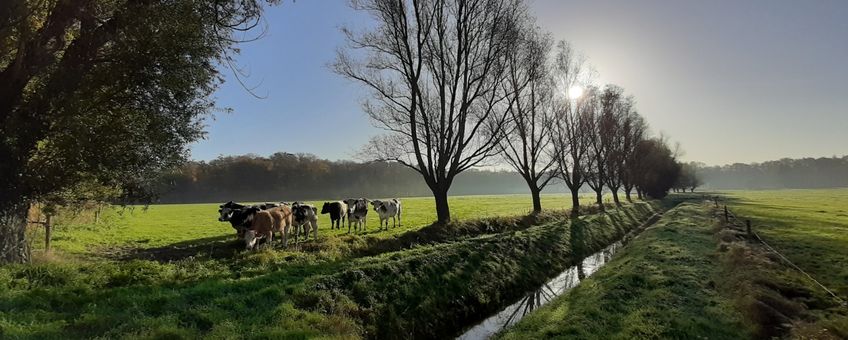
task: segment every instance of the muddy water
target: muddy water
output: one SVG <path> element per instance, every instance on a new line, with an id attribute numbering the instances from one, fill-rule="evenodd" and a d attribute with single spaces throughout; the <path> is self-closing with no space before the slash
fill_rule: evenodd
<path id="1" fill-rule="evenodd" d="M 496 314 L 488 318 L 464 332 L 458 339 L 466 340 L 487 339 L 503 329 L 513 325 L 536 309 L 548 303 L 558 296 L 577 286 L 582 280 L 591 275 L 610 260 L 615 252 L 622 247 L 623 241 L 618 241 L 595 253 L 585 258 L 578 264 L 567 269 L 551 280 L 544 284 L 536 290 L 526 295 L 518 301 L 508 306 Z"/>

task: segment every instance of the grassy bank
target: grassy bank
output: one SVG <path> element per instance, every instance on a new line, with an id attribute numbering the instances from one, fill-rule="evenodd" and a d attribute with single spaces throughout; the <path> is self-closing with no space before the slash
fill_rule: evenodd
<path id="1" fill-rule="evenodd" d="M 611 210 L 606 214 L 587 216 L 573 223 L 558 221 L 520 231 L 472 238 L 458 242 L 421 247 L 406 252 L 385 254 L 377 257 L 358 260 L 350 267 L 338 273 L 309 280 L 306 290 L 298 294 L 299 306 L 340 316 L 355 316 L 363 324 L 365 337 L 390 338 L 439 338 L 454 335 L 468 324 L 472 324 L 544 282 L 585 255 L 598 250 L 611 243 L 652 215 L 656 209 L 645 202 L 626 208 Z"/>
<path id="2" fill-rule="evenodd" d="M 396 246 L 385 246 L 360 236 L 335 236 L 304 244 L 298 249 L 268 249 L 257 252 L 234 251 L 225 257 L 188 256 L 169 262 L 142 260 L 110 260 L 99 257 L 48 257 L 35 264 L 0 267 L 0 338 L 250 338 L 311 337 L 356 338 L 391 332 L 398 336 L 422 334 L 423 327 L 439 328 L 427 331 L 442 334 L 458 331 L 465 322 L 497 308 L 498 303 L 521 294 L 524 287 L 545 279 L 547 275 L 570 261 L 570 226 L 565 223 L 549 223 L 543 226 L 531 226 L 514 217 L 454 224 L 451 229 L 432 232 L 440 236 L 423 246 L 407 243 Z M 590 247 L 602 245 L 630 228 L 626 222 L 649 213 L 654 208 L 647 203 L 640 203 L 602 217 L 586 216 L 587 230 L 583 243 Z M 201 248 L 219 245 L 214 240 L 193 241 Z M 411 230 L 404 239 L 414 239 L 427 233 Z M 501 225 L 498 221 L 507 222 L 506 227 L 490 228 L 484 226 Z M 419 306 L 429 312 L 413 313 Z"/>
<path id="3" fill-rule="evenodd" d="M 713 338 L 748 338 L 750 333 L 743 323 L 741 315 L 734 310 L 732 301 L 718 292 L 715 283 L 722 268 L 715 259 L 715 242 L 713 236 L 714 220 L 707 207 L 692 203 L 685 203 L 665 213 L 658 223 L 638 236 L 608 264 L 578 286 L 527 317 L 499 336 L 508 339 L 551 338 L 556 337 L 590 339 L 672 338 L 680 339 Z"/>
<path id="4" fill-rule="evenodd" d="M 804 275 L 787 265 L 781 258 L 757 243 L 748 241 L 738 235 L 745 233 L 740 226 L 738 230 L 724 229 L 721 235 L 723 253 L 721 257 L 725 269 L 723 287 L 735 300 L 735 304 L 759 337 L 780 337 L 833 339 L 848 338 L 848 310 Z M 752 219 L 755 229 L 765 240 L 788 258 L 844 299 L 848 298 L 848 221 L 845 215 L 848 204 L 848 189 L 833 190 L 790 190 L 755 192 L 733 192 L 729 194 L 729 206 L 740 219 Z M 741 220 L 735 225 L 742 226 Z"/>

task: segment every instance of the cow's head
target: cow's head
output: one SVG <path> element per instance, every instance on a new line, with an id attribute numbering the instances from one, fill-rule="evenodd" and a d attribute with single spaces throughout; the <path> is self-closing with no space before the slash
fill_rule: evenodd
<path id="1" fill-rule="evenodd" d="M 229 202 L 219 205 L 219 221 L 223 222 L 228 221 L 232 218 L 235 211 L 246 207 L 240 204 L 230 201 Z"/>
<path id="2" fill-rule="evenodd" d="M 370 202 L 370 203 L 375 211 L 379 211 L 379 210 L 383 205 L 384 203 L 380 200 L 374 200 Z"/>
<path id="3" fill-rule="evenodd" d="M 258 239 L 255 231 L 253 230 L 247 230 L 244 234 L 245 245 L 247 250 L 254 249 L 258 241 Z"/>
<path id="4" fill-rule="evenodd" d="M 347 210 L 348 215 L 352 215 L 355 211 L 357 202 L 359 200 L 350 198 L 349 199 L 345 199 L 344 201 L 347 205 L 347 206 L 348 212 Z"/>
<path id="5" fill-rule="evenodd" d="M 330 202 L 324 202 L 324 203 L 321 210 L 321 214 L 326 214 L 330 212 L 331 204 Z"/>

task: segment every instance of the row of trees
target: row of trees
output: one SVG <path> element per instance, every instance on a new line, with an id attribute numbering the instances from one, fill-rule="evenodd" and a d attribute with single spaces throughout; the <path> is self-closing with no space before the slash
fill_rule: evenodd
<path id="1" fill-rule="evenodd" d="M 581 57 L 564 41 L 554 45 L 551 35 L 538 28 L 522 0 L 438 0 L 402 1 L 365 0 L 354 2 L 355 8 L 369 13 L 377 23 L 373 29 L 358 33 L 345 29 L 351 49 L 339 53 L 334 68 L 336 72 L 369 88 L 374 95 L 362 105 L 370 118 L 389 133 L 372 139 L 365 153 L 373 159 L 397 162 L 419 172 L 435 198 L 438 222 L 450 221 L 447 193 L 457 175 L 473 167 L 503 160 L 521 174 L 532 193 L 535 211 L 541 210 L 539 193 L 557 177 L 572 191 L 574 214 L 579 212 L 578 192 L 585 184 L 596 192 L 599 205 L 604 188 L 610 189 L 617 204 L 621 189 L 629 199 L 633 189 L 640 196 L 663 197 L 675 183 L 681 168 L 664 138 L 648 138 L 646 121 L 635 111 L 635 101 L 618 86 L 610 85 L 599 87 L 592 83 L 592 74 Z"/>

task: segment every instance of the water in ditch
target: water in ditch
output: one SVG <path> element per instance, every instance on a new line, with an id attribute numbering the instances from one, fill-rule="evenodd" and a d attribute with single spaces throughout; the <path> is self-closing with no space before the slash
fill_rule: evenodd
<path id="1" fill-rule="evenodd" d="M 585 258 L 578 264 L 567 269 L 551 280 L 545 283 L 538 289 L 526 295 L 521 299 L 466 331 L 458 339 L 466 340 L 487 339 L 503 329 L 511 326 L 536 309 L 546 304 L 579 284 L 582 280 L 591 275 L 608 262 L 616 251 L 622 247 L 623 241 L 618 241 L 595 253 Z"/>

